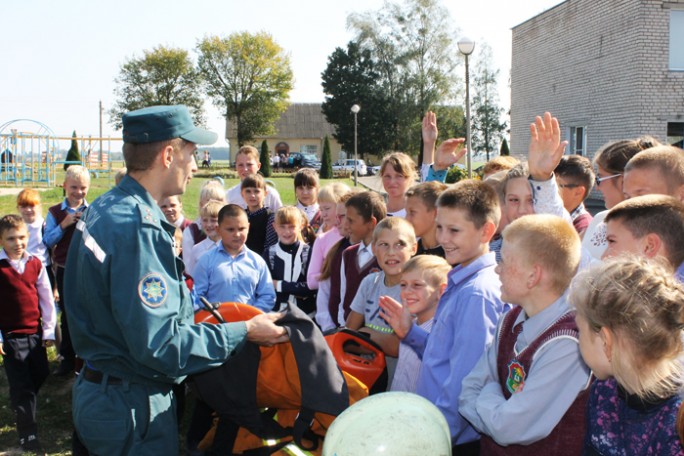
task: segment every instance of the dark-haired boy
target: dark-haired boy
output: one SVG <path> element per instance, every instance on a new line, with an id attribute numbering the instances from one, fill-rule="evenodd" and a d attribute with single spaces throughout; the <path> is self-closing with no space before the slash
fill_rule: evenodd
<path id="1" fill-rule="evenodd" d="M 428 254 L 439 256 L 444 258 L 444 251 L 437 241 L 435 221 L 437 211 L 436 204 L 437 199 L 442 192 L 447 188 L 447 185 L 436 181 L 431 181 L 412 186 L 406 193 L 406 220 L 412 224 L 418 241 L 416 255 Z"/>
<path id="2" fill-rule="evenodd" d="M 608 247 L 603 254 L 603 259 L 626 253 L 649 258 L 661 257 L 667 259 L 672 268 L 676 270 L 675 275 L 680 281 L 684 282 L 684 251 L 681 246 L 684 245 L 684 203 L 672 196 L 652 194 L 631 198 L 616 205 L 609 211 L 604 220 L 606 224 L 606 239 Z"/>
<path id="3" fill-rule="evenodd" d="M 260 174 L 251 174 L 244 177 L 241 183 L 241 190 L 242 196 L 247 205 L 246 212 L 250 229 L 247 237 L 246 244 L 248 248 L 259 255 L 262 255 L 265 250 L 272 245 L 276 244 L 278 239 L 274 227 L 274 211 L 264 205 L 265 198 L 269 193 L 264 180 Z"/>
<path id="4" fill-rule="evenodd" d="M 53 345 L 56 319 L 52 290 L 46 270 L 39 258 L 31 255 L 26 251 L 29 236 L 26 224 L 19 215 L 7 215 L 0 219 L 0 242 L 2 246 L 0 253 L 0 350 L 8 382 L 11 405 L 16 417 L 16 426 L 20 444 L 25 451 L 41 451 L 37 436 L 36 403 L 37 393 L 50 372 L 45 347 Z"/>
<path id="5" fill-rule="evenodd" d="M 379 267 L 371 246 L 373 234 L 376 224 L 386 217 L 386 207 L 382 198 L 375 192 L 367 191 L 354 195 L 345 203 L 346 213 L 344 222 L 352 245 L 346 249 L 342 255 L 342 262 L 340 270 L 340 304 L 338 314 L 338 322 L 345 322 L 350 312 L 350 307 L 362 279 L 370 273 L 379 271 Z"/>
<path id="6" fill-rule="evenodd" d="M 221 239 L 217 246 L 203 255 L 196 264 L 193 276 L 195 282 L 193 292 L 195 300 L 195 309 L 202 308 L 198 298 L 204 297 L 211 302 L 237 302 L 249 304 L 266 312 L 271 311 L 275 304 L 276 296 L 268 266 L 262 257 L 245 246 L 250 225 L 245 211 L 237 205 L 230 204 L 223 207 L 218 214 L 219 232 Z"/>
<path id="7" fill-rule="evenodd" d="M 578 155 L 564 155 L 554 170 L 556 180 L 564 207 L 570 214 L 573 222 L 573 226 L 582 238 L 593 217 L 585 208 L 583 203 L 586 199 L 591 191 L 595 178 L 591 161 L 585 157 Z"/>
<path id="8" fill-rule="evenodd" d="M 455 454 L 479 455 L 479 434 L 458 414 L 458 399 L 463 378 L 471 371 L 493 338 L 495 328 L 504 308 L 500 295 L 500 281 L 495 271 L 496 263 L 494 253 L 489 252 L 489 242 L 495 232 L 500 218 L 499 197 L 489 185 L 479 181 L 468 180 L 459 182 L 441 194 L 437 201 L 437 239 L 444 249 L 447 261 L 454 267 L 449 274 L 447 287 L 439 302 L 435 315 L 433 329 L 429 334 L 413 323 L 397 301 L 382 297 L 380 304 L 395 333 L 423 357 L 416 392 L 434 403 L 444 415 L 449 425 Z"/>

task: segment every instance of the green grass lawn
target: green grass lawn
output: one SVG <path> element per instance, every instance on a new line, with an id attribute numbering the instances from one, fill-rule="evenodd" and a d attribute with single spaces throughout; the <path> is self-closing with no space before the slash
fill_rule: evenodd
<path id="1" fill-rule="evenodd" d="M 50 455 L 70 455 L 72 428 L 71 407 L 71 387 L 74 380 L 49 376 L 38 396 L 39 438 Z M 14 425 L 14 415 L 10 405 L 7 381 L 4 369 L 0 369 L 0 455 L 13 454 L 18 450 L 18 438 Z M 192 179 L 184 196 L 184 211 L 187 218 L 194 219 L 198 213 L 199 192 L 202 185 L 206 180 L 219 175 L 224 181 L 224 186 L 228 188 L 238 183 L 235 173 L 225 167 L 216 167 L 209 170 L 202 170 Z M 293 180 L 290 174 L 279 174 L 270 179 L 279 191 L 284 204 L 295 204 Z M 100 173 L 97 178 L 93 178 L 88 196 L 90 202 L 110 189 L 113 184 L 113 177 Z M 45 189 L 41 194 L 44 216 L 48 207 L 62 201 L 63 197 L 61 188 Z M 16 195 L 0 196 L 0 215 L 16 212 Z M 51 372 L 57 367 L 55 350 L 50 348 Z M 344 182 L 352 186 L 353 182 L 347 178 Z M 63 173 L 57 177 L 59 181 L 63 180 Z M 320 183 L 325 186 L 326 181 Z"/>

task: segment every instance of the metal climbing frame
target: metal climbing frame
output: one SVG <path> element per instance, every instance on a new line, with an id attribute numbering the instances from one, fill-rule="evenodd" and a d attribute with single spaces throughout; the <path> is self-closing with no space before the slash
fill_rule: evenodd
<path id="1" fill-rule="evenodd" d="M 0 157 L 1 161 L 0 174 L 0 185 L 23 186 L 54 186 L 56 177 L 55 173 L 54 160 L 57 149 L 56 137 L 50 128 L 38 121 L 27 119 L 16 119 L 0 125 Z M 32 131 L 24 131 L 24 128 L 29 129 Z"/>

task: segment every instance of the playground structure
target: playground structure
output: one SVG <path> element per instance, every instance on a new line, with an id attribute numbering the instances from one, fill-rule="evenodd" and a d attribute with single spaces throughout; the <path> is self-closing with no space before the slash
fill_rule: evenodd
<path id="1" fill-rule="evenodd" d="M 112 142 L 119 142 L 122 138 L 102 138 L 89 136 L 85 137 L 58 136 L 46 125 L 38 121 L 29 119 L 16 119 L 0 125 L 0 157 L 1 161 L 0 176 L 0 186 L 52 187 L 59 184 L 56 179 L 57 168 L 61 168 L 66 164 L 78 164 L 86 167 L 97 177 L 99 173 L 106 173 L 111 177 L 112 164 L 111 160 Z M 81 157 L 80 161 L 66 161 L 66 149 L 60 147 L 60 142 L 77 140 Z"/>

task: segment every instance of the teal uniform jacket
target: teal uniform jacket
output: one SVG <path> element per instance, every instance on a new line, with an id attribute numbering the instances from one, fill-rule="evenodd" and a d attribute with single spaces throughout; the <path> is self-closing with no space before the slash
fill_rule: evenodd
<path id="1" fill-rule="evenodd" d="M 246 338 L 245 322 L 218 325 L 208 324 L 194 324 L 192 301 L 182 275 L 183 263 L 175 254 L 173 237 L 176 227 L 166 221 L 164 215 L 149 193 L 131 177 L 127 176 L 119 185 L 94 201 L 77 225 L 68 255 L 65 273 L 65 301 L 69 303 L 68 321 L 75 352 L 98 371 L 136 383 L 157 384 L 179 383 L 187 375 L 203 371 L 220 365 L 239 348 Z"/>

